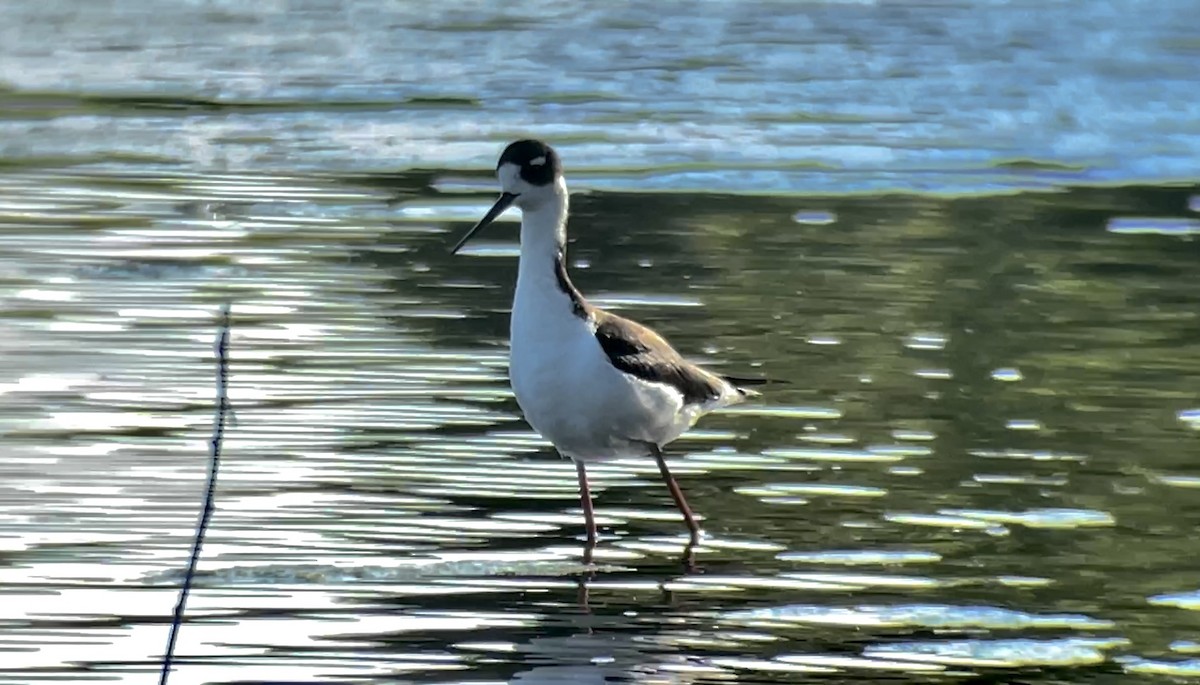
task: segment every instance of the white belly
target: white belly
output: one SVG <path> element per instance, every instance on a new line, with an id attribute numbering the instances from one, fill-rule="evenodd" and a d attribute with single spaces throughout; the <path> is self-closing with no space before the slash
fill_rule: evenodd
<path id="1" fill-rule="evenodd" d="M 571 312 L 555 307 L 528 308 L 515 305 L 511 330 L 510 380 L 517 400 L 529 424 L 564 455 L 582 461 L 649 454 L 649 443 L 661 446 L 677 438 L 693 424 L 699 413 L 684 407 L 681 394 L 668 385 L 645 382 L 622 373 L 612 366 L 596 339 L 591 325 Z"/>

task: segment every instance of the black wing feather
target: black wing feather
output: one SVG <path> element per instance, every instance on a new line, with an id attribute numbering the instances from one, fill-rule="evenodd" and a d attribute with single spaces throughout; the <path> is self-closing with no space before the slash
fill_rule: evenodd
<path id="1" fill-rule="evenodd" d="M 595 335 L 598 342 L 614 367 L 623 372 L 649 382 L 663 383 L 678 389 L 686 404 L 698 404 L 720 397 L 723 387 L 721 379 L 686 361 L 657 333 L 635 322 L 595 309 L 597 326 Z"/>

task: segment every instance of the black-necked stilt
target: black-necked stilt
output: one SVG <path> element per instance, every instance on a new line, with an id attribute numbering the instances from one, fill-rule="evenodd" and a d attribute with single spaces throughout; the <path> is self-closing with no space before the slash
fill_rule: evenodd
<path id="1" fill-rule="evenodd" d="M 680 488 L 668 469 L 662 450 L 709 411 L 741 401 L 755 392 L 737 386 L 740 381 L 714 374 L 688 362 L 654 330 L 591 305 L 569 279 L 565 259 L 568 194 L 558 155 L 549 145 L 534 139 L 510 143 L 499 159 L 496 172 L 503 192 L 489 211 L 451 250 L 455 254 L 467 241 L 513 204 L 522 209 L 519 268 L 511 320 L 510 379 L 517 401 L 530 425 L 575 463 L 587 531 L 588 558 L 596 540 L 596 528 L 585 466 L 586 462 L 629 456 L 653 456 L 695 544 L 701 532 Z"/>

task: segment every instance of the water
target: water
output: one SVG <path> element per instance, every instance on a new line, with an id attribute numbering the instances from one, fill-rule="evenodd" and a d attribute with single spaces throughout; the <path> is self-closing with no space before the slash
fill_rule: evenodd
<path id="1" fill-rule="evenodd" d="M 137 3 L 0 4 L 0 352 L 0 682 L 152 681 L 200 502 L 213 401 L 212 345 L 220 303 L 234 302 L 230 427 L 215 516 L 171 682 L 658 683 L 895 681 L 1159 682 L 1200 673 L 1200 592 L 1195 571 L 1200 296 L 1194 287 L 1200 225 L 1194 66 L 1200 34 L 1184 20 L 1189 3 L 671 3 L 641 6 L 460 3 Z M 446 252 L 496 192 L 487 170 L 505 140 L 531 132 L 559 144 L 575 187 L 572 256 L 576 283 L 597 302 L 660 328 L 681 350 L 719 370 L 784 378 L 760 402 L 711 416 L 669 453 L 708 534 L 693 572 L 678 562 L 685 534 L 651 462 L 623 461 L 591 469 L 604 538 L 593 573 L 580 566 L 582 522 L 571 468 L 523 425 L 504 378 L 515 230 L 504 220 L 462 257 Z"/>

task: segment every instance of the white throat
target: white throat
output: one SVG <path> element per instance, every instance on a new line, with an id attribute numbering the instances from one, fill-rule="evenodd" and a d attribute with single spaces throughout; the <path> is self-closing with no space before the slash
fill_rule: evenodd
<path id="1" fill-rule="evenodd" d="M 565 186 L 560 180 L 552 195 L 547 193 L 544 201 L 523 209 L 521 229 L 521 249 L 510 326 L 513 379 L 533 367 L 551 361 L 546 355 L 548 350 L 555 350 L 555 355 L 570 354 L 583 344 L 595 345 L 593 330 L 585 319 L 580 317 L 578 294 L 570 284 L 564 265 L 568 200 Z M 514 389 L 520 383 L 514 379 Z"/>
<path id="2" fill-rule="evenodd" d="M 522 207 L 522 217 L 520 235 L 520 254 L 517 284 L 517 298 L 521 299 L 523 291 L 528 295 L 531 289 L 544 290 L 548 293 L 557 293 L 556 261 L 565 253 L 567 220 L 569 202 L 565 183 L 559 178 L 552 196 L 532 207 Z"/>

